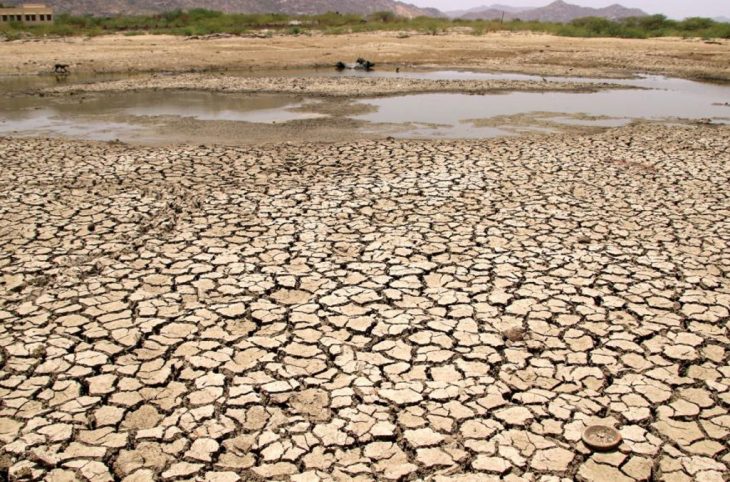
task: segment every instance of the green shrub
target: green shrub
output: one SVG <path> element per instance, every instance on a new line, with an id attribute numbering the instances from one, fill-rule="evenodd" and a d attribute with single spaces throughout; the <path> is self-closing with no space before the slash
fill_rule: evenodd
<path id="1" fill-rule="evenodd" d="M 691 17 L 693 18 L 688 18 L 679 23 L 678 25 L 681 30 L 690 31 L 696 31 L 705 30 L 713 27 L 716 22 L 709 18 Z"/>
<path id="2" fill-rule="evenodd" d="M 575 20 L 565 24 L 544 22 L 513 20 L 509 22 L 421 17 L 410 19 L 398 16 L 391 12 L 377 12 L 365 17 L 354 14 L 327 13 L 318 15 L 292 16 L 281 14 L 230 14 L 199 8 L 188 10 L 175 10 L 153 15 L 140 15 L 108 17 L 57 15 L 53 25 L 29 25 L 13 22 L 0 25 L 0 35 L 9 39 L 31 36 L 55 35 L 60 36 L 83 35 L 99 35 L 105 33 L 121 32 L 130 35 L 143 33 L 186 35 L 202 35 L 210 33 L 227 33 L 238 34 L 251 30 L 263 30 L 297 35 L 305 33 L 310 29 L 316 29 L 332 35 L 354 32 L 385 31 L 405 32 L 416 31 L 435 35 L 456 26 L 470 28 L 474 36 L 493 31 L 530 31 L 572 37 L 608 37 L 641 38 L 669 36 L 730 39 L 730 24 L 697 17 L 678 21 L 667 19 L 663 14 L 612 21 L 603 18 L 589 17 Z M 294 19 L 299 25 L 290 25 Z"/>
<path id="3" fill-rule="evenodd" d="M 486 28 L 483 22 L 479 22 L 471 26 L 471 33 L 476 36 L 479 36 L 484 35 Z"/>
<path id="4" fill-rule="evenodd" d="M 376 22 L 387 23 L 394 22 L 398 18 L 394 12 L 388 11 L 379 11 L 381 12 L 376 12 L 368 16 L 368 20 Z"/>

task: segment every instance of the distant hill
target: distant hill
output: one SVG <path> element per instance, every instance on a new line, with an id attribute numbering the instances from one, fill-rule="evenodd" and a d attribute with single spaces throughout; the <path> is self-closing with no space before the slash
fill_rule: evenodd
<path id="1" fill-rule="evenodd" d="M 394 0 L 45 0 L 46 4 L 53 7 L 57 12 L 79 15 L 88 14 L 99 16 L 105 16 L 158 13 L 178 9 L 204 8 L 231 13 L 279 13 L 304 15 L 331 12 L 366 14 L 382 11 L 391 11 L 403 17 L 432 16 L 444 16 L 438 9 L 420 8 L 410 4 Z M 27 3 L 27 0 L 4 0 L 5 4 L 18 4 Z"/>
<path id="2" fill-rule="evenodd" d="M 728 17 L 720 16 L 713 19 L 717 22 L 728 23 L 730 23 L 730 17 Z"/>
<path id="3" fill-rule="evenodd" d="M 481 10 L 474 10 L 460 17 L 466 19 L 500 19 L 504 13 L 504 19 L 519 19 L 531 21 L 558 22 L 568 22 L 577 18 L 588 17 L 601 17 L 613 20 L 630 17 L 646 16 L 647 13 L 639 9 L 629 8 L 616 4 L 603 8 L 596 8 L 584 7 L 567 3 L 562 0 L 558 0 L 546 6 L 517 12 L 501 9 L 496 6 L 485 7 Z"/>
<path id="4" fill-rule="evenodd" d="M 517 7 L 508 5 L 498 4 L 494 4 L 489 7 L 491 8 L 504 11 L 510 13 L 517 13 L 538 8 L 536 7 Z"/>
<path id="5" fill-rule="evenodd" d="M 485 8 L 481 9 L 468 12 L 458 18 L 469 20 L 474 20 L 483 19 L 488 20 L 495 19 L 499 19 L 503 18 L 508 20 L 519 17 L 519 13 L 514 13 L 501 10 L 493 8 Z"/>
<path id="6" fill-rule="evenodd" d="M 467 15 L 479 14 L 481 12 L 498 11 L 500 16 L 502 12 L 509 13 L 517 13 L 537 8 L 535 7 L 517 7 L 499 4 L 494 4 L 492 5 L 477 7 L 465 10 L 457 10 L 445 12 L 445 15 L 452 18 L 463 18 Z"/>

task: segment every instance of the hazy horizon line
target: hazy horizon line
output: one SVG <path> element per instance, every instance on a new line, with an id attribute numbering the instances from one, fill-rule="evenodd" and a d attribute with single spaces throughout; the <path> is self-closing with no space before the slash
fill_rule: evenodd
<path id="1" fill-rule="evenodd" d="M 684 0 L 561 0 L 566 3 L 586 7 L 601 8 L 617 4 L 629 8 L 638 8 L 649 14 L 662 14 L 675 19 L 681 19 L 689 17 L 708 17 L 712 18 L 723 17 L 730 18 L 730 8 L 721 8 L 715 0 L 694 0 L 690 5 Z M 442 12 L 466 10 L 494 5 L 502 5 L 511 7 L 530 8 L 539 8 L 552 4 L 556 0 L 401 0 L 406 3 L 410 3 L 419 7 L 437 8 Z"/>

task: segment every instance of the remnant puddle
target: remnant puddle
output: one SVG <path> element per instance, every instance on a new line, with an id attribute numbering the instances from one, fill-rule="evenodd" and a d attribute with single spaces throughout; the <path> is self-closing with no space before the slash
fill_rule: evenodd
<path id="1" fill-rule="evenodd" d="M 169 116 L 186 117 L 204 121 L 231 121 L 265 123 L 287 122 L 293 120 L 323 117 L 319 114 L 293 110 L 300 109 L 306 104 L 293 97 L 278 95 L 242 96 L 234 95 L 222 95 L 210 92 L 174 92 L 163 99 L 159 99 L 146 93 L 135 93 L 133 99 L 127 99 L 125 94 L 118 94 L 122 103 L 131 101 L 130 106 L 122 109 L 124 113 L 133 116 L 148 116 L 152 117 Z"/>
<path id="2" fill-rule="evenodd" d="M 620 89 L 591 92 L 516 92 L 504 94 L 474 95 L 449 93 L 415 94 L 354 100 L 355 105 L 371 108 L 352 113 L 344 107 L 341 112 L 322 112 L 318 107 L 326 100 L 292 95 L 262 94 L 240 94 L 192 91 L 155 91 L 127 92 L 99 95 L 87 94 L 64 97 L 0 97 L 0 135 L 46 135 L 95 140 L 117 139 L 129 142 L 156 143 L 195 142 L 196 138 L 176 139 L 169 134 L 183 118 L 207 123 L 224 122 L 243 122 L 253 124 L 277 124 L 326 118 L 332 119 L 345 118 L 359 121 L 354 128 L 351 123 L 341 129 L 360 129 L 365 137 L 376 132 L 407 138 L 484 138 L 532 133 L 547 133 L 580 128 L 600 128 L 620 126 L 640 119 L 664 121 L 697 120 L 730 123 L 730 87 L 655 76 L 619 80 L 549 77 L 544 80 L 582 83 L 600 81 L 642 87 L 642 90 Z M 541 77 L 518 74 L 448 71 L 424 72 L 387 72 L 340 74 L 310 70 L 308 76 L 350 75 L 449 80 L 535 80 Z M 19 91 L 22 83 L 16 78 L 10 86 Z M 312 128 L 312 140 L 317 140 L 317 130 Z M 28 85 L 36 85 L 40 81 L 31 79 Z"/>
<path id="3" fill-rule="evenodd" d="M 412 123 L 450 125 L 445 129 L 440 126 L 433 129 L 406 130 L 398 135 L 410 138 L 414 133 L 419 137 L 472 138 L 488 137 L 480 121 L 497 117 L 505 118 L 504 127 L 514 127 L 507 117 L 535 113 L 554 113 L 553 117 L 541 115 L 536 121 L 543 121 L 552 117 L 554 123 L 575 126 L 612 127 L 623 125 L 637 119 L 658 120 L 671 120 L 682 119 L 693 120 L 708 119 L 720 123 L 729 123 L 730 112 L 726 106 L 713 105 L 723 98 L 730 98 L 730 88 L 707 85 L 706 90 L 688 89 L 612 90 L 589 93 L 517 92 L 504 95 L 492 95 L 478 96 L 446 93 L 442 94 L 422 94 L 374 99 L 367 99 L 367 103 L 377 106 L 376 111 L 358 116 L 359 119 L 375 123 Z M 519 126 L 526 127 L 532 124 L 524 120 Z M 534 122 L 534 126 L 539 127 L 543 122 Z"/>
<path id="4" fill-rule="evenodd" d="M 53 134 L 61 137 L 102 141 L 108 141 L 133 134 L 137 131 L 137 127 L 131 124 L 119 122 L 83 121 L 77 118 L 72 122 L 56 117 L 54 112 L 50 109 L 35 109 L 29 116 L 7 120 L 0 117 L 0 135 L 6 135 L 29 136 L 45 134 Z"/>

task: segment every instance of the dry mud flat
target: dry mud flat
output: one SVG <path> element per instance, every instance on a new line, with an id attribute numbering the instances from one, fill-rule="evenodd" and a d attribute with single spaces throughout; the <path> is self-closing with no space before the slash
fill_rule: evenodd
<path id="1" fill-rule="evenodd" d="M 594 39 L 572 38 L 523 33 L 492 33 L 481 36 L 455 33 L 435 36 L 414 34 L 406 38 L 397 32 L 377 32 L 348 35 L 276 36 L 269 38 L 251 38 L 239 37 L 209 40 L 189 40 L 180 36 L 148 35 L 132 36 L 114 35 L 84 38 L 46 39 L 0 42 L 0 72 L 7 74 L 48 73 L 55 63 L 70 63 L 73 72 L 130 72 L 189 71 L 193 69 L 278 69 L 298 67 L 333 66 L 339 60 L 351 61 L 363 56 L 375 61 L 379 68 L 384 64 L 464 68 L 549 75 L 604 76 L 621 76 L 644 72 L 699 79 L 730 80 L 730 41 L 722 40 L 717 43 L 706 43 L 699 39 L 666 38 L 639 40 L 598 38 Z"/>
<path id="2" fill-rule="evenodd" d="M 728 363 L 730 304 L 730 177 L 727 127 L 638 125 L 594 135 L 470 142 L 408 142 L 390 141 L 255 148 L 198 147 L 146 148 L 38 139 L 0 141 L 0 269 L 3 281 L 0 302 L 0 442 L 10 476 L 55 481 L 242 480 L 313 480 L 556 481 L 723 481 L 730 467 L 730 369 Z M 585 426 L 598 422 L 619 428 L 624 440 L 616 453 L 593 454 L 580 441 Z"/>
<path id="3" fill-rule="evenodd" d="M 59 95 L 82 93 L 104 93 L 152 90 L 187 90 L 238 93 L 274 93 L 346 98 L 429 93 L 459 93 L 476 94 L 522 92 L 592 92 L 609 89 L 630 89 L 634 87 L 604 82 L 572 82 L 520 80 L 440 80 L 376 77 L 369 78 L 353 77 L 250 77 L 204 74 L 187 74 L 167 75 L 157 74 L 113 81 L 80 83 L 44 89 L 42 94 Z"/>

